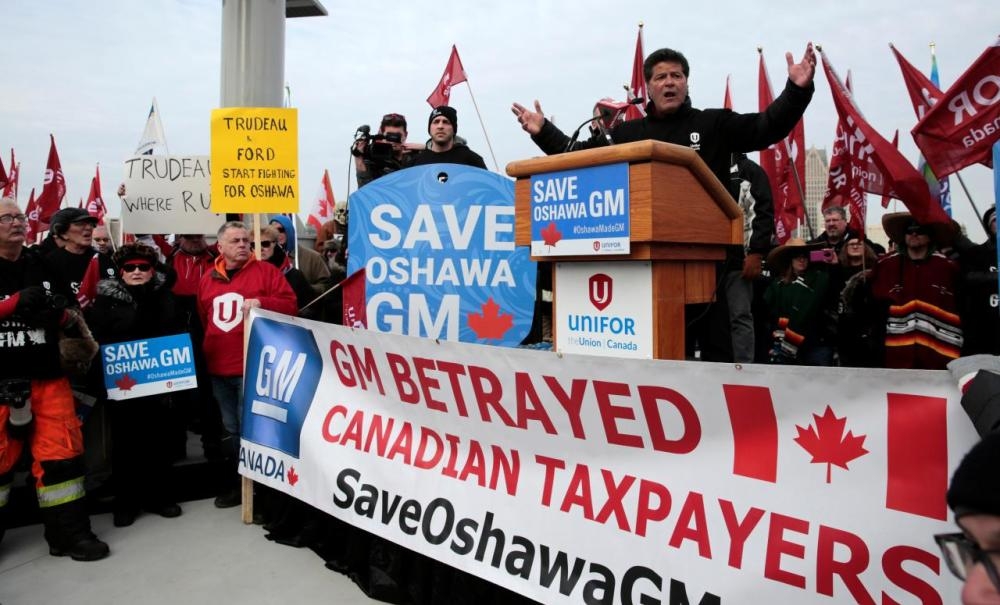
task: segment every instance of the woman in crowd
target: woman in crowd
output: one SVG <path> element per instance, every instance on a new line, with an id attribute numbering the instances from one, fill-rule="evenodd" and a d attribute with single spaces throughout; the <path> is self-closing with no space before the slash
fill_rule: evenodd
<path id="1" fill-rule="evenodd" d="M 113 508 L 113 523 L 119 527 L 131 525 L 142 509 L 167 517 L 177 517 L 183 513 L 167 483 L 170 464 L 168 434 L 162 429 L 173 424 L 173 410 L 169 394 L 155 394 L 127 400 L 109 402 L 112 431 L 112 468 L 115 497 Z M 113 255 L 119 273 L 115 278 L 99 281 L 96 300 L 86 316 L 96 340 L 103 345 L 182 333 L 186 330 L 176 308 L 172 291 L 172 273 L 160 263 L 158 251 L 144 244 L 126 244 Z"/>
<path id="2" fill-rule="evenodd" d="M 876 303 L 871 297 L 868 281 L 877 259 L 875 252 L 865 243 L 864 238 L 851 233 L 839 254 L 839 264 L 843 286 L 839 294 L 839 309 L 837 323 L 837 349 L 841 366 L 852 367 L 880 367 L 882 363 L 883 326 L 882 313 L 876 312 Z"/>
<path id="3" fill-rule="evenodd" d="M 819 337 L 823 331 L 821 323 L 822 309 L 828 295 L 829 272 L 810 266 L 809 252 L 823 248 L 823 244 L 806 244 L 804 240 L 794 238 L 772 250 L 766 261 L 774 278 L 764 295 L 770 314 L 770 325 L 773 339 L 770 356 L 770 363 L 798 365 L 832 365 L 832 348 Z"/>

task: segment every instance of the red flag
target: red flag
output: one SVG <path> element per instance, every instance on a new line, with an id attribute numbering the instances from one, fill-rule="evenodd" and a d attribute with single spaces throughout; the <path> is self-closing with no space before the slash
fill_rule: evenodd
<path id="1" fill-rule="evenodd" d="M 19 178 L 19 166 L 16 162 L 13 147 L 11 150 L 11 156 L 10 171 L 2 192 L 2 197 L 9 197 L 17 199 L 17 194 Z"/>
<path id="2" fill-rule="evenodd" d="M 0 189 L 6 188 L 8 181 L 8 176 L 5 170 L 3 165 L 2 158 L 0 158 Z"/>
<path id="3" fill-rule="evenodd" d="M 323 224 L 332 218 L 335 208 L 335 200 L 329 175 L 328 170 L 325 170 L 321 182 L 321 186 L 310 211 L 307 220 L 308 224 L 312 225 L 318 232 L 322 227 Z"/>
<path id="4" fill-rule="evenodd" d="M 855 233 L 864 234 L 865 229 L 867 209 L 865 196 L 858 183 L 857 173 L 853 168 L 852 161 L 847 145 L 846 128 L 842 120 L 838 120 L 829 164 L 828 183 L 821 206 L 822 210 L 832 207 L 849 208 L 849 226 Z M 846 90 L 851 91 L 851 75 L 849 70 L 846 82 Z"/>
<path id="5" fill-rule="evenodd" d="M 441 79 L 435 89 L 427 99 L 427 101 L 432 108 L 444 105 L 449 105 L 451 88 L 454 85 L 466 81 L 467 79 L 462 63 L 457 51 L 457 48 L 453 45 L 450 57 Z"/>
<path id="6" fill-rule="evenodd" d="M 66 192 L 65 178 L 61 166 L 53 136 L 50 133 L 50 148 L 42 193 L 36 198 L 40 211 L 40 222 L 47 226 L 50 222 L 52 215 L 59 210 Z"/>
<path id="7" fill-rule="evenodd" d="M 627 100 L 631 100 L 636 98 L 647 99 L 647 93 L 646 82 L 644 72 L 644 56 L 642 34 L 642 24 L 640 24 L 637 39 L 635 52 L 633 61 L 631 82 L 627 96 Z M 646 115 L 644 103 L 637 105 L 629 105 L 626 110 L 625 120 L 640 119 Z"/>
<path id="8" fill-rule="evenodd" d="M 834 103 L 841 121 L 845 126 L 845 144 L 851 158 L 852 173 L 858 176 L 860 189 L 878 195 L 889 195 L 903 202 L 917 221 L 924 224 L 939 223 L 949 223 L 950 219 L 938 203 L 933 200 L 926 180 L 898 151 L 864 120 L 851 98 L 851 94 L 843 85 L 822 51 L 824 69 L 832 91 Z"/>
<path id="9" fill-rule="evenodd" d="M 992 145 L 1000 139 L 1000 53 L 1000 37 L 984 52 L 941 97 L 911 131 L 917 145 L 936 176 L 941 178 L 976 162 L 992 167 Z"/>
<path id="10" fill-rule="evenodd" d="M 361 268 L 345 279 L 342 283 L 343 294 L 342 298 L 343 304 L 343 325 L 356 328 L 367 328 L 366 305 L 366 288 L 365 269 Z"/>
<path id="11" fill-rule="evenodd" d="M 32 188 L 27 206 L 25 210 L 25 214 L 27 218 L 26 225 L 26 242 L 30 243 L 34 243 L 38 234 L 45 230 L 40 223 L 39 218 L 39 209 L 35 199 L 35 189 Z"/>
<path id="12" fill-rule="evenodd" d="M 918 121 L 922 119 L 934 104 L 940 100 L 942 94 L 938 87 L 928 78 L 911 64 L 891 43 L 890 47 L 900 66 L 905 84 L 913 106 Z"/>
<path id="13" fill-rule="evenodd" d="M 91 258 L 77 292 L 76 297 L 81 309 L 85 309 L 91 305 L 96 298 L 97 292 L 97 285 L 100 280 L 99 259 L 98 254 L 95 253 Z"/>
<path id="14" fill-rule="evenodd" d="M 883 195 L 881 200 L 881 204 L 883 208 L 888 208 L 890 201 L 891 197 L 888 195 Z M 898 149 L 898 140 L 899 132 L 896 128 L 892 142 L 893 147 Z"/>
<path id="15" fill-rule="evenodd" d="M 92 180 L 91 187 L 87 202 L 86 209 L 89 214 L 97 219 L 99 225 L 104 225 L 104 216 L 108 213 L 102 197 L 99 169 L 99 165 L 96 170 L 95 176 Z"/>
<path id="16" fill-rule="evenodd" d="M 791 235 L 799 219 L 805 216 L 804 206 L 800 186 L 805 177 L 804 122 L 800 119 L 788 137 L 760 151 L 760 164 L 768 176 L 774 200 L 775 220 L 775 232 L 779 243 L 784 243 Z M 764 111 L 773 101 L 773 94 L 763 55 L 760 52 L 758 80 L 759 111 Z"/>
<path id="17" fill-rule="evenodd" d="M 733 103 L 730 88 L 730 77 L 731 76 L 727 75 L 724 96 L 723 108 L 731 110 L 733 109 Z"/>

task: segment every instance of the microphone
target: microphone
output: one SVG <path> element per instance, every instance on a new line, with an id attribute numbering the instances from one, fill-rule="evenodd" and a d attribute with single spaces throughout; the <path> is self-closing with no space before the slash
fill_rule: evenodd
<path id="1" fill-rule="evenodd" d="M 595 107 L 599 110 L 599 115 L 590 117 L 579 125 L 573 133 L 564 151 L 565 152 L 570 152 L 578 139 L 583 127 L 592 122 L 596 121 L 598 134 L 603 134 L 609 146 L 615 143 L 610 135 L 609 127 L 616 121 L 621 113 L 630 105 L 639 105 L 644 103 L 644 99 L 640 97 L 636 97 L 625 102 L 603 101 L 599 101 Z"/>

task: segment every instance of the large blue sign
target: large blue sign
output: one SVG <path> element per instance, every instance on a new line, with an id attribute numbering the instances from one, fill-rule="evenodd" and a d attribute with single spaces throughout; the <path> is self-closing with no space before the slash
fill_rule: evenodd
<path id="1" fill-rule="evenodd" d="M 197 384 L 190 337 L 187 333 L 176 335 L 111 344 L 101 346 L 100 354 L 107 397 L 111 400 L 133 399 L 150 395 L 196 388 Z"/>
<path id="2" fill-rule="evenodd" d="M 531 179 L 531 253 L 535 256 L 555 256 L 625 254 L 630 253 L 629 176 L 627 162 L 534 175 Z"/>
<path id="3" fill-rule="evenodd" d="M 517 346 L 529 332 L 534 312 L 536 265 L 530 260 L 528 250 L 514 246 L 514 219 L 513 182 L 505 177 L 477 168 L 452 164 L 436 164 L 407 169 L 387 175 L 359 189 L 351 196 L 348 241 L 348 273 L 366 268 L 367 328 L 383 332 L 507 346 Z"/>
<path id="4" fill-rule="evenodd" d="M 298 458 L 302 427 L 319 383 L 323 362 L 311 330 L 258 317 L 253 320 L 248 343 L 244 384 L 243 407 L 241 430 L 243 439 L 279 450 Z"/>

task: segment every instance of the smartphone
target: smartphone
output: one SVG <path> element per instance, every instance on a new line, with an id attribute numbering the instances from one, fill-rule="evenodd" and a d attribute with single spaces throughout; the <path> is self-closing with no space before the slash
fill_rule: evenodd
<path id="1" fill-rule="evenodd" d="M 810 262 L 820 262 L 829 263 L 833 262 L 835 255 L 834 249 L 826 248 L 828 249 L 815 250 L 811 251 L 809 257 Z"/>

